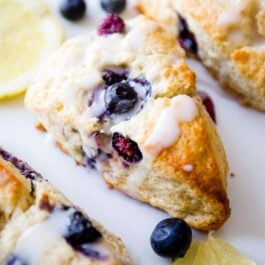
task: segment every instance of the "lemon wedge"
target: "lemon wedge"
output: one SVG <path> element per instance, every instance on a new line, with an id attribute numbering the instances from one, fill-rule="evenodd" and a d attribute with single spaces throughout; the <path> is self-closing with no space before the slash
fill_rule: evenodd
<path id="1" fill-rule="evenodd" d="M 210 236 L 208 241 L 200 243 L 193 243 L 190 248 L 186 254 L 184 258 L 176 260 L 172 265 L 256 265 L 256 263 L 245 256 L 227 242 L 218 238 Z"/>
<path id="2" fill-rule="evenodd" d="M 175 261 L 173 265 L 193 265 L 193 263 L 194 261 L 199 248 L 200 244 L 199 242 L 192 242 L 192 243 L 184 258 L 180 258 Z"/>
<path id="3" fill-rule="evenodd" d="M 41 63 L 54 49 L 60 45 L 63 39 L 62 31 L 60 27 L 49 10 L 48 6 L 42 0 L 0 0 L 0 55 L 1 59 L 0 70 L 0 99 L 7 98 L 17 95 L 25 91 L 35 72 Z"/>

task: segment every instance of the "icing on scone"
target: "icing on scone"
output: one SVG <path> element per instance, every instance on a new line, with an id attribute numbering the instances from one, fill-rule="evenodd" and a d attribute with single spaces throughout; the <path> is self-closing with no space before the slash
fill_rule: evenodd
<path id="1" fill-rule="evenodd" d="M 152 168 L 152 166 L 154 161 L 161 151 L 175 144 L 177 141 L 181 133 L 181 123 L 190 122 L 198 115 L 198 110 L 195 102 L 191 97 L 184 95 L 180 95 L 170 99 L 164 99 L 150 100 L 145 109 L 143 115 L 147 115 L 153 111 L 157 112 L 153 115 L 156 116 L 148 119 L 152 120 L 151 125 L 140 129 L 134 126 L 137 122 L 137 117 L 134 118 L 133 125 L 129 125 L 126 121 L 118 124 L 111 128 L 111 133 L 118 133 L 122 135 L 126 135 L 129 139 L 133 139 L 138 145 L 138 147 L 142 154 L 142 159 L 137 164 L 129 165 L 130 169 L 130 173 L 127 179 L 127 192 L 133 197 L 137 196 L 137 194 L 139 187 Z M 186 168 L 188 171 L 193 169 Z"/>
<path id="2" fill-rule="evenodd" d="M 45 249 L 49 248 L 67 232 L 67 228 L 70 222 L 69 220 L 70 214 L 74 211 L 72 209 L 68 211 L 56 211 L 46 220 L 43 223 L 37 224 L 26 230 L 18 240 L 16 244 L 15 250 L 13 251 L 13 255 L 18 257 L 25 262 L 30 265 L 37 264 L 41 264 L 41 259 L 44 252 L 45 254 Z"/>
<path id="3" fill-rule="evenodd" d="M 65 240 L 74 250 L 79 252 L 88 257 L 98 259 L 107 259 L 109 252 L 105 246 L 100 242 L 101 234 L 93 227 L 91 222 L 84 217 L 82 213 L 73 208 L 54 208 L 49 217 L 41 223 L 36 224 L 24 231 L 18 239 L 14 250 L 5 264 L 14 264 L 11 262 L 19 261 L 29 265 L 41 264 L 42 258 L 51 248 L 55 247 L 56 243 L 61 240 Z"/>
<path id="4" fill-rule="evenodd" d="M 196 117 L 197 113 L 197 109 L 196 104 L 193 99 L 185 95 L 181 95 L 172 99 L 169 106 L 166 107 L 162 112 L 151 135 L 148 138 L 145 143 L 145 148 L 156 155 L 163 149 L 167 148 L 174 144 L 177 140 L 181 132 L 179 125 L 183 122 L 187 122 L 191 121 Z"/>
<path id="5" fill-rule="evenodd" d="M 100 224 L 93 221 L 80 210 L 71 204 L 67 199 L 45 180 L 27 164 L 4 150 L 0 148 L 0 194 L 1 206 L 0 239 L 0 264 L 7 265 L 22 265 L 55 264 L 131 264 L 126 252 L 123 258 L 123 246 L 120 240 L 105 230 Z"/>

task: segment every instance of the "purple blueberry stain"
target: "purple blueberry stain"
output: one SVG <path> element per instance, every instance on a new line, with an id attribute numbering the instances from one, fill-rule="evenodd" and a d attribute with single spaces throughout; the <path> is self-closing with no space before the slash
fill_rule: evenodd
<path id="1" fill-rule="evenodd" d="M 198 46 L 194 34 L 190 31 L 188 26 L 186 20 L 180 16 L 179 17 L 180 23 L 179 30 L 179 34 L 178 39 L 181 46 L 187 53 L 197 54 L 198 50 Z"/>
<path id="2" fill-rule="evenodd" d="M 102 77 L 106 84 L 107 85 L 109 86 L 122 81 L 128 79 L 128 71 L 126 68 L 116 67 L 111 67 L 113 68 L 108 68 L 103 70 L 103 72 Z"/>
<path id="3" fill-rule="evenodd" d="M 202 102 L 206 109 L 208 113 L 214 122 L 217 123 L 215 108 L 215 106 L 213 101 L 209 95 L 205 92 L 203 91 L 199 91 L 198 93 L 202 100 Z"/>
<path id="4" fill-rule="evenodd" d="M 5 160 L 9 162 L 15 166 L 20 172 L 22 175 L 31 180 L 35 180 L 40 179 L 42 178 L 40 174 L 33 170 L 28 164 L 21 160 L 17 158 L 8 152 L 0 148 L 0 156 Z"/>
<path id="5" fill-rule="evenodd" d="M 143 156 L 139 148 L 137 143 L 131 139 L 127 137 L 125 137 L 121 134 L 117 132 L 115 132 L 112 137 L 112 146 L 113 148 L 118 154 L 120 156 L 126 161 L 130 163 L 137 163 L 141 161 L 143 157 Z"/>
<path id="6" fill-rule="evenodd" d="M 115 14 L 110 14 L 104 19 L 98 27 L 98 34 L 102 36 L 109 35 L 116 33 L 124 33 L 125 31 L 125 24 L 122 18 Z"/>
<path id="7" fill-rule="evenodd" d="M 67 233 L 63 236 L 69 244 L 75 249 L 82 245 L 83 244 L 92 243 L 96 241 L 102 237 L 101 233 L 95 228 L 93 226 L 90 220 L 89 220 L 79 211 L 77 210 L 71 214 L 70 219 L 70 223 L 67 229 Z"/>

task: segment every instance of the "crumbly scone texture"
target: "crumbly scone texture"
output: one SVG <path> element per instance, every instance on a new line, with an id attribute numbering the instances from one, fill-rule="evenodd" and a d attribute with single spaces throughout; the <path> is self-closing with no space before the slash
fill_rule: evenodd
<path id="1" fill-rule="evenodd" d="M 176 36 L 178 32 L 178 23 L 179 21 L 177 15 L 176 17 L 176 12 L 173 7 L 172 0 L 143 0 L 145 1 L 140 1 L 136 2 L 136 8 L 142 13 L 144 13 L 151 18 L 159 22 L 159 24 L 172 34 Z"/>
<path id="2" fill-rule="evenodd" d="M 205 231 L 216 230 L 221 227 L 230 215 L 230 209 L 226 191 L 226 178 L 228 171 L 228 167 L 225 152 L 214 124 L 202 104 L 200 98 L 194 98 L 198 109 L 198 116 L 190 122 L 184 122 L 180 124 L 181 134 L 176 142 L 171 146 L 162 150 L 155 158 L 152 162 L 151 170 L 146 171 L 146 176 L 139 186 L 136 191 L 133 183 L 128 183 L 134 171 L 133 167 L 129 170 L 125 171 L 122 163 L 115 157 L 106 163 L 104 176 L 106 181 L 109 185 L 124 191 L 130 195 L 161 209 L 166 210 L 170 215 L 184 219 L 193 227 Z M 142 150 L 147 150 L 146 141 L 152 132 L 160 113 L 164 110 L 159 108 L 162 105 L 166 106 L 172 100 L 167 98 L 161 98 L 156 100 L 151 104 L 137 116 L 114 127 L 112 131 L 117 131 L 125 135 L 136 141 Z M 193 170 L 185 170 L 186 165 L 191 165 Z M 148 160 L 143 162 L 148 164 Z"/>
<path id="3" fill-rule="evenodd" d="M 83 153 L 82 148 L 87 142 L 87 135 L 101 129 L 97 119 L 90 117 L 88 105 L 89 97 L 97 86 L 103 82 L 102 75 L 103 69 L 109 66 L 121 66 L 129 69 L 131 77 L 139 78 L 143 75 L 152 86 L 152 93 L 153 97 L 163 96 L 172 97 L 179 94 L 193 95 L 195 91 L 195 75 L 188 67 L 184 60 L 185 54 L 183 50 L 176 42 L 174 37 L 160 28 L 158 24 L 142 16 L 126 22 L 126 34 L 114 34 L 107 36 L 99 36 L 95 33 L 70 40 L 64 43 L 60 49 L 49 59 L 28 89 L 25 100 L 27 108 L 38 114 L 40 121 L 44 126 L 54 137 L 56 141 L 61 143 L 65 150 L 71 154 L 79 164 L 83 163 Z"/>
<path id="4" fill-rule="evenodd" d="M 203 63 L 224 85 L 224 87 L 237 94 L 242 98 L 242 102 L 262 111 L 265 111 L 265 96 L 264 63 L 262 59 L 265 53 L 263 45 L 265 38 L 265 25 L 264 21 L 265 15 L 265 9 L 263 1 L 256 0 L 232 1 L 198 0 L 171 0 L 171 4 L 172 8 L 186 19 L 191 30 L 195 34 L 199 49 L 199 55 Z M 156 1 L 140 0 L 139 3 L 143 12 L 150 15 L 155 18 L 152 14 L 160 14 L 161 7 L 156 6 Z M 164 28 L 172 27 L 171 23 L 167 24 L 165 19 L 158 19 L 164 24 Z M 149 9 L 147 4 L 149 4 L 153 7 Z M 163 8 L 168 11 L 168 6 Z"/>
<path id="5" fill-rule="evenodd" d="M 161 28 L 154 22 L 147 18 L 141 16 L 133 20 L 126 21 L 126 33 L 106 36 L 91 35 L 74 39 L 67 42 L 50 58 L 28 90 L 25 101 L 28 108 L 37 114 L 39 120 L 61 148 L 72 156 L 79 164 L 86 164 L 87 158 L 87 150 L 92 147 L 97 148 L 91 138 L 96 132 L 106 134 L 111 138 L 112 133 L 119 132 L 133 140 L 137 143 L 143 153 L 143 163 L 127 165 L 112 149 L 111 157 L 104 162 L 101 169 L 108 185 L 121 190 L 135 198 L 151 204 L 168 212 L 173 216 L 184 218 L 192 227 L 206 231 L 217 229 L 226 221 L 230 214 L 230 210 L 226 190 L 226 178 L 228 167 L 223 147 L 214 125 L 199 99 L 193 99 L 198 109 L 198 113 L 195 119 L 180 126 L 181 134 L 176 143 L 150 158 L 148 153 L 143 151 L 141 139 L 146 139 L 151 133 L 162 110 L 159 106 L 166 106 L 183 94 L 193 96 L 195 92 L 195 76 L 185 63 L 184 52 L 176 41 L 175 37 Z M 110 121 L 92 115 L 88 102 L 89 95 L 102 83 L 102 71 L 109 66 L 125 67 L 129 71 L 132 78 L 144 77 L 150 84 L 152 88 L 152 93 L 143 109 L 130 119 L 109 126 Z M 144 172 L 142 184 L 132 188 L 129 178 L 134 174 L 139 180 L 138 172 Z M 193 168 L 190 172 L 183 170 L 186 165 Z M 190 102 L 192 97 L 185 96 Z"/>
<path id="6" fill-rule="evenodd" d="M 69 207 L 74 207 L 68 199 L 39 175 L 36 172 L 36 179 L 30 179 L 21 174 L 20 170 L 12 163 L 6 160 L 0 154 L 0 250 L 0 263 L 5 264 L 6 259 L 13 254 L 17 242 L 26 230 L 35 225 L 43 223 L 52 214 L 50 211 L 52 207 L 60 206 Z M 109 255 L 107 259 L 102 260 L 85 256 L 73 249 L 66 241 L 63 237 L 55 242 L 45 249 L 49 255 L 42 253 L 40 265 L 56 264 L 69 265 L 98 265 L 102 264 L 107 265 L 132 264 L 124 245 L 120 238 L 105 230 L 105 228 L 94 220 L 89 219 L 93 225 L 102 235 L 99 243 L 108 249 Z M 1 149 L 0 152 L 6 152 Z"/>

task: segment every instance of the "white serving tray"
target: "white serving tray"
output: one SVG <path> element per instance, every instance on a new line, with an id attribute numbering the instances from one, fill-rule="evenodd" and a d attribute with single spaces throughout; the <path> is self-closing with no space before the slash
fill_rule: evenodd
<path id="1" fill-rule="evenodd" d="M 36 121 L 32 114 L 26 111 L 23 106 L 23 97 L 0 103 L 0 145 L 27 162 L 64 193 L 77 205 L 86 210 L 88 214 L 104 224 L 108 229 L 121 237 L 124 240 L 135 265 L 165 265 L 170 264 L 170 260 L 160 258 L 153 253 L 149 242 L 150 234 L 157 223 L 168 215 L 158 210 L 129 198 L 117 191 L 108 189 L 102 179 L 98 176 L 89 175 L 85 168 L 76 165 L 74 161 L 55 147 L 47 135 L 38 131 L 34 127 Z M 255 260 L 258 264 L 265 265 L 265 114 L 241 106 L 223 92 L 218 84 L 207 73 L 203 67 L 196 62 L 191 61 L 191 65 L 198 76 L 198 88 L 210 94 L 215 103 L 218 122 L 217 126 L 226 149 L 231 171 L 236 175 L 232 178 L 228 176 L 229 186 L 228 190 L 232 209 L 232 216 L 218 233 L 219 236 L 227 240 L 244 253 Z M 67 37 L 88 33 L 105 14 L 101 11 L 98 0 L 89 0 L 87 18 L 80 23 L 75 24 L 64 20 L 58 13 L 59 0 L 47 0 L 63 26 Z M 135 16 L 136 12 L 132 10 L 132 0 L 124 16 L 129 17 Z M 194 231 L 194 237 L 207 237 Z"/>

